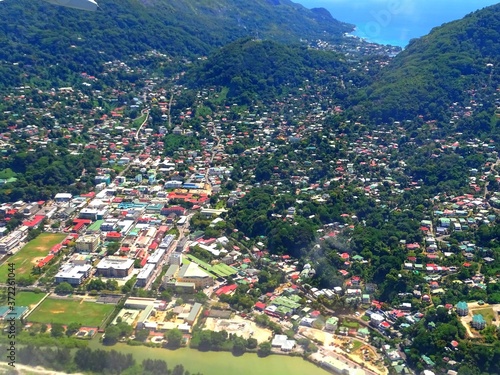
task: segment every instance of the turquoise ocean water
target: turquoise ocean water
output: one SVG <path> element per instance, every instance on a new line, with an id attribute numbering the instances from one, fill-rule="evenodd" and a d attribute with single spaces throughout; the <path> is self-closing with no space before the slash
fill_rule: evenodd
<path id="1" fill-rule="evenodd" d="M 323 7 L 330 11 L 333 17 L 341 21 L 355 24 L 357 28 L 354 34 L 374 42 L 405 47 L 412 38 L 416 38 L 427 34 L 435 27 L 460 18 L 471 12 L 499 2 L 499 0 L 294 0 L 308 8 Z"/>

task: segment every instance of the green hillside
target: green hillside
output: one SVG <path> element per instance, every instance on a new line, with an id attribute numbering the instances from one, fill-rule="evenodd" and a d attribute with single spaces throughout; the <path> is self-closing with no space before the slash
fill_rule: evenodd
<path id="1" fill-rule="evenodd" d="M 334 53 L 312 50 L 299 46 L 289 46 L 270 41 L 260 41 L 247 38 L 229 44 L 208 57 L 208 59 L 189 71 L 186 80 L 192 85 L 228 87 L 227 99 L 244 104 L 249 104 L 254 100 L 260 101 L 273 100 L 278 96 L 297 91 L 306 79 L 313 80 L 317 70 L 323 69 L 333 74 L 339 75 L 348 73 L 348 68 L 341 56 Z"/>
<path id="2" fill-rule="evenodd" d="M 100 8 L 97 12 L 87 12 L 51 5 L 41 1 L 20 0 L 2 4 L 0 8 L 0 46 L 4 62 L 0 65 L 0 87 L 24 84 L 22 77 L 25 72 L 39 73 L 42 79 L 69 82 L 73 72 L 98 73 L 102 62 L 128 58 L 133 55 L 154 49 L 172 56 L 188 57 L 208 53 L 213 49 L 245 36 L 255 36 L 261 38 L 297 42 L 301 39 L 336 39 L 345 32 L 351 30 L 352 26 L 335 20 L 325 11 L 307 9 L 290 1 L 271 1 L 187 0 L 174 1 L 160 0 L 149 1 L 133 0 L 99 0 Z"/>
<path id="3" fill-rule="evenodd" d="M 375 83 L 366 89 L 358 98 L 369 111 L 372 117 L 383 121 L 408 119 L 420 115 L 427 119 L 445 119 L 448 106 L 454 102 L 462 102 L 470 98 L 469 89 L 479 90 L 476 95 L 484 96 L 492 94 L 500 84 L 499 76 L 496 71 L 500 62 L 500 3 L 471 14 L 460 20 L 449 23 L 435 29 L 428 35 L 412 41 L 406 49 L 396 57 L 388 67 L 380 74 Z"/>

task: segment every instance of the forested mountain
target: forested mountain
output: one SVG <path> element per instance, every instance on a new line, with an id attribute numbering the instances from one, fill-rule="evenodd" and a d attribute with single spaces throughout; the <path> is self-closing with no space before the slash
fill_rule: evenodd
<path id="1" fill-rule="evenodd" d="M 357 99 L 368 108 L 372 117 L 385 121 L 392 119 L 400 120 L 422 115 L 427 119 L 435 119 L 442 120 L 446 118 L 445 113 L 452 102 L 463 102 L 472 98 L 481 98 L 494 92 L 500 83 L 498 71 L 500 60 L 500 4 L 472 13 L 464 18 L 436 28 L 428 35 L 410 42 L 409 46 L 393 60 L 391 64 L 381 73 L 374 84 L 367 88 Z"/>
<path id="2" fill-rule="evenodd" d="M 99 2 L 101 8 L 96 12 L 85 12 L 51 5 L 41 1 L 21 0 L 2 3 L 0 7 L 0 45 L 3 60 L 0 66 L 0 87 L 21 83 L 20 77 L 25 69 L 43 72 L 49 77 L 68 75 L 70 71 L 84 71 L 94 75 L 102 62 L 126 57 L 152 49 L 174 56 L 189 57 L 204 54 L 227 43 L 246 36 L 297 42 L 301 39 L 314 39 L 319 38 L 332 40 L 351 30 L 353 26 L 334 20 L 329 13 L 321 9 L 309 10 L 288 0 L 273 1 L 185 0 L 174 1 L 162 0 L 145 1 L 139 0 L 103 0 Z M 57 70 L 50 67 L 58 63 Z"/>
<path id="3" fill-rule="evenodd" d="M 274 100 L 279 96 L 293 92 L 297 92 L 305 80 L 313 80 L 319 69 L 338 76 L 349 73 L 349 69 L 342 56 L 334 53 L 308 49 L 302 46 L 287 46 L 271 41 L 261 41 L 248 38 L 231 43 L 217 51 L 188 72 L 185 80 L 192 86 L 222 86 L 228 88 L 227 99 L 242 104 L 249 104 L 254 100 Z M 333 86 L 331 96 L 335 95 Z"/>

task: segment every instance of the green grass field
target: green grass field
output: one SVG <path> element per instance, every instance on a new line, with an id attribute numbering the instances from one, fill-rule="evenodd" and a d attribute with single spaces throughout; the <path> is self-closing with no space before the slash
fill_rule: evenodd
<path id="1" fill-rule="evenodd" d="M 84 326 L 91 327 L 98 327 L 106 316 L 114 309 L 114 305 L 99 304 L 92 302 L 81 302 L 76 300 L 62 299 L 55 299 L 47 298 L 33 313 L 29 315 L 27 319 L 29 322 L 44 323 L 60 323 L 66 325 L 70 323 L 79 323 Z"/>
<path id="2" fill-rule="evenodd" d="M 41 292 L 39 293 L 20 291 L 15 294 L 15 300 L 16 306 L 26 306 L 31 308 L 37 304 L 46 294 Z M 8 300 L 7 289 L 6 287 L 0 296 L 0 305 L 7 305 Z"/>
<path id="3" fill-rule="evenodd" d="M 481 314 L 486 321 L 488 325 L 492 325 L 492 321 L 496 321 L 496 314 L 493 308 L 488 307 L 486 308 L 478 309 L 474 309 L 473 312 L 474 315 L 479 314 Z"/>
<path id="4" fill-rule="evenodd" d="M 47 293 L 39 293 L 29 292 L 21 291 L 23 292 L 18 292 L 15 297 L 15 301 L 17 306 L 24 306 L 31 307 L 37 304 L 46 294 Z"/>
<path id="5" fill-rule="evenodd" d="M 352 344 L 352 346 L 351 351 L 354 352 L 360 348 L 364 345 L 361 341 L 355 340 L 354 340 Z"/>
<path id="6" fill-rule="evenodd" d="M 32 268 L 39 260 L 45 257 L 53 246 L 61 242 L 66 236 L 65 234 L 53 233 L 42 233 L 36 238 L 25 245 L 19 252 L 7 259 L 5 263 L 0 266 L 0 282 L 4 283 L 6 281 L 8 272 L 8 263 L 15 263 L 15 270 L 16 278 L 22 276 L 28 276 L 31 274 Z"/>

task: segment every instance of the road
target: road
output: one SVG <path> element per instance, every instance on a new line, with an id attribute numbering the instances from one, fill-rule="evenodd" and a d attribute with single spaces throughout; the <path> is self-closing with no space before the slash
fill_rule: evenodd
<path id="1" fill-rule="evenodd" d="M 142 110 L 142 114 L 146 114 L 146 117 L 138 129 L 135 135 L 135 140 L 137 141 L 139 138 L 140 131 L 141 131 L 143 127 L 147 122 L 149 118 L 149 109 L 147 108 Z"/>
<path id="2" fill-rule="evenodd" d="M 146 116 L 146 117 L 138 129 L 134 136 L 134 139 L 137 141 L 139 138 L 140 131 L 141 131 L 143 127 L 147 122 L 149 118 L 149 109 L 146 108 L 142 110 L 143 115 L 145 112 Z M 127 172 L 131 165 L 131 163 L 128 163 L 126 167 L 118 174 L 118 176 L 122 176 Z M 143 149 L 138 153 L 142 153 L 142 152 L 145 148 L 144 146 Z"/>
<path id="3" fill-rule="evenodd" d="M 216 141 L 212 149 L 210 161 L 205 173 L 205 183 L 211 186 L 209 179 L 209 170 L 212 165 L 213 165 L 213 161 L 217 152 L 218 148 L 220 144 L 220 138 L 217 134 L 217 130 L 214 124 L 213 127 L 212 134 L 211 134 Z"/>

